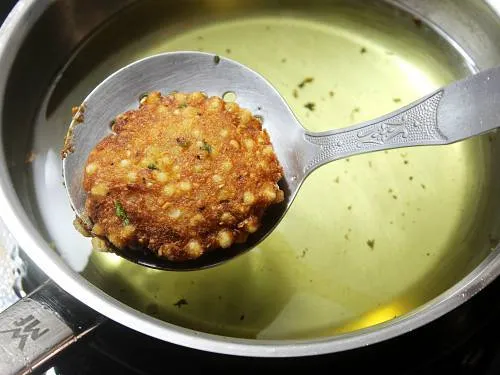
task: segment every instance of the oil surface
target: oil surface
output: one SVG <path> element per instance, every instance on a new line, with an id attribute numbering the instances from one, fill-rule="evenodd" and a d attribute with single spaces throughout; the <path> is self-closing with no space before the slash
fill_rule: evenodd
<path id="1" fill-rule="evenodd" d="M 239 17 L 237 13 L 212 23 L 157 23 L 124 45 L 109 43 L 126 22 L 117 19 L 85 45 L 56 83 L 44 114 L 40 117 L 34 147 L 40 156 L 33 162 L 39 207 L 54 245 L 72 266 L 105 291 L 136 308 L 166 321 L 203 331 L 232 336 L 269 339 L 310 338 L 351 331 L 385 321 L 404 314 L 434 298 L 470 271 L 489 251 L 487 228 L 476 228 L 477 217 L 485 215 L 484 201 L 490 193 L 487 184 L 491 142 L 484 137 L 448 146 L 410 148 L 364 155 L 334 162 L 315 171 L 306 181 L 288 213 L 272 235 L 255 250 L 217 268 L 189 273 L 169 273 L 142 268 L 110 254 L 89 253 L 90 245 L 70 226 L 73 216 L 60 181 L 60 164 L 57 154 L 70 119 L 70 108 L 81 101 L 96 84 L 116 69 L 136 59 L 157 53 L 176 50 L 200 50 L 229 57 L 249 66 L 267 77 L 283 95 L 306 128 L 319 131 L 342 127 L 379 116 L 410 102 L 467 73 L 459 55 L 446 48 L 432 31 L 410 17 L 398 19 L 383 7 L 362 11 L 341 7 L 323 12 L 313 7 L 307 12 L 266 12 Z M 107 39 L 111 54 L 91 62 L 92 51 L 101 48 Z M 93 62 L 93 70 L 81 74 L 77 68 Z"/>

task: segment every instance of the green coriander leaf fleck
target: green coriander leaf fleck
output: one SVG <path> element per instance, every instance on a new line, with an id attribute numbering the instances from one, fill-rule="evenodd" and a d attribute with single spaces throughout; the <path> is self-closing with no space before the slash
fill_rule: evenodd
<path id="1" fill-rule="evenodd" d="M 204 145 L 200 146 L 200 149 L 205 151 L 210 154 L 212 151 L 212 146 L 206 142 L 204 141 L 203 140 L 203 144 Z"/>
<path id="2" fill-rule="evenodd" d="M 121 219 L 123 224 L 125 225 L 129 225 L 130 221 L 126 212 L 122 205 L 119 201 L 115 201 L 115 213 L 117 217 Z"/>

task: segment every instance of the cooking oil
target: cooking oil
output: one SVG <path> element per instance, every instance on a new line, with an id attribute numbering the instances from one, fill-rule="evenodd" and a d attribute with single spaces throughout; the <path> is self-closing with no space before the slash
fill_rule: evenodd
<path id="1" fill-rule="evenodd" d="M 40 123 L 34 145 L 44 157 L 35 160 L 35 178 L 40 186 L 37 199 L 51 237 L 63 257 L 73 265 L 75 257 L 86 260 L 79 270 L 93 283 L 120 300 L 159 319 L 201 331 L 230 336 L 263 339 L 288 339 L 322 337 L 358 330 L 401 316 L 430 301 L 463 277 L 485 257 L 491 247 L 490 240 L 497 235 L 477 222 L 491 214 L 497 198 L 493 197 L 489 184 L 493 137 L 484 136 L 448 146 L 416 147 L 362 155 L 324 165 L 308 177 L 287 215 L 268 239 L 252 251 L 219 267 L 201 271 L 181 273 L 158 271 L 137 266 L 112 254 L 89 253 L 90 244 L 70 227 L 73 216 L 61 187 L 48 186 L 47 171 L 60 168 L 52 154 L 58 151 L 66 130 L 72 105 L 79 103 L 97 83 L 118 68 L 147 55 L 176 50 L 205 51 L 236 60 L 264 75 L 282 94 L 306 129 L 320 131 L 344 127 L 388 113 L 470 73 L 473 66 L 437 32 L 418 19 L 388 6 L 334 2 L 327 7 L 314 0 L 306 10 L 291 2 L 291 7 L 255 9 L 244 1 L 241 10 L 232 2 L 200 2 L 207 14 L 216 14 L 213 20 L 195 12 L 183 19 L 177 9 L 168 13 L 158 2 L 120 17 L 101 30 L 83 46 L 62 74 L 47 102 L 47 119 Z M 59 189 L 58 223 L 51 221 L 55 205 L 46 199 L 48 189 Z M 145 27 L 137 26 L 141 12 L 158 16 Z M 91 59 L 105 45 L 110 52 Z M 130 38 L 125 42 L 117 36 L 122 29 Z M 91 71 L 82 71 L 83 61 L 92 65 Z M 61 231 L 61 217 L 69 224 Z"/>

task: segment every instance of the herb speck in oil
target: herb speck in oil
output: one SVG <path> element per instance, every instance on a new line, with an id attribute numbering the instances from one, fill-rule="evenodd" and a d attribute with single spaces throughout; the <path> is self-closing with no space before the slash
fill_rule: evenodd
<path id="1" fill-rule="evenodd" d="M 314 78 L 312 77 L 306 77 L 303 81 L 298 84 L 298 87 L 302 89 L 303 88 L 304 88 L 306 84 L 309 84 L 313 82 L 314 80 Z"/>
<path id="2" fill-rule="evenodd" d="M 351 120 L 354 120 L 355 114 L 359 113 L 360 112 L 360 108 L 358 107 L 356 107 L 352 109 L 350 116 Z"/>
<path id="3" fill-rule="evenodd" d="M 315 103 L 311 102 L 309 102 L 305 104 L 304 107 L 311 111 L 314 111 L 315 109 L 315 105 L 316 107 Z"/>

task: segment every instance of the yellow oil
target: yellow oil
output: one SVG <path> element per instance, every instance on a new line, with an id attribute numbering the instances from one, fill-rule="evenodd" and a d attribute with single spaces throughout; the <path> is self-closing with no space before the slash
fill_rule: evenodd
<path id="1" fill-rule="evenodd" d="M 307 179 L 288 213 L 272 235 L 256 249 L 222 266 L 207 270 L 183 273 L 164 272 L 143 268 L 110 254 L 93 253 L 83 274 L 92 282 L 122 301 L 159 319 L 202 331 L 231 336 L 264 339 L 283 339 L 321 337 L 357 330 L 401 316 L 437 296 L 470 271 L 489 251 L 488 228 L 476 225 L 487 213 L 484 202 L 490 195 L 488 184 L 491 144 L 486 136 L 449 146 L 412 148 L 363 155 L 335 162 L 318 169 Z M 247 65 L 267 77 L 283 95 L 307 129 L 319 131 L 342 127 L 379 116 L 410 102 L 467 73 L 459 55 L 445 48 L 434 32 L 409 17 L 401 20 L 383 7 L 364 11 L 341 6 L 323 11 L 313 7 L 306 11 L 287 10 L 239 14 L 233 2 L 213 2 L 220 5 L 219 13 L 229 9 L 227 17 L 211 22 L 170 22 L 171 14 L 122 45 L 96 64 L 92 73 L 76 83 L 58 109 L 68 111 L 71 100 L 78 103 L 94 85 L 117 68 L 146 55 L 175 50 L 199 50 L 226 56 Z M 125 23 L 119 19 L 97 35 L 96 40 L 111 39 Z M 82 49 L 81 56 L 99 44 L 91 41 Z M 314 103 L 314 110 L 306 108 L 306 103 Z M 308 77 L 308 83 L 300 85 Z"/>

